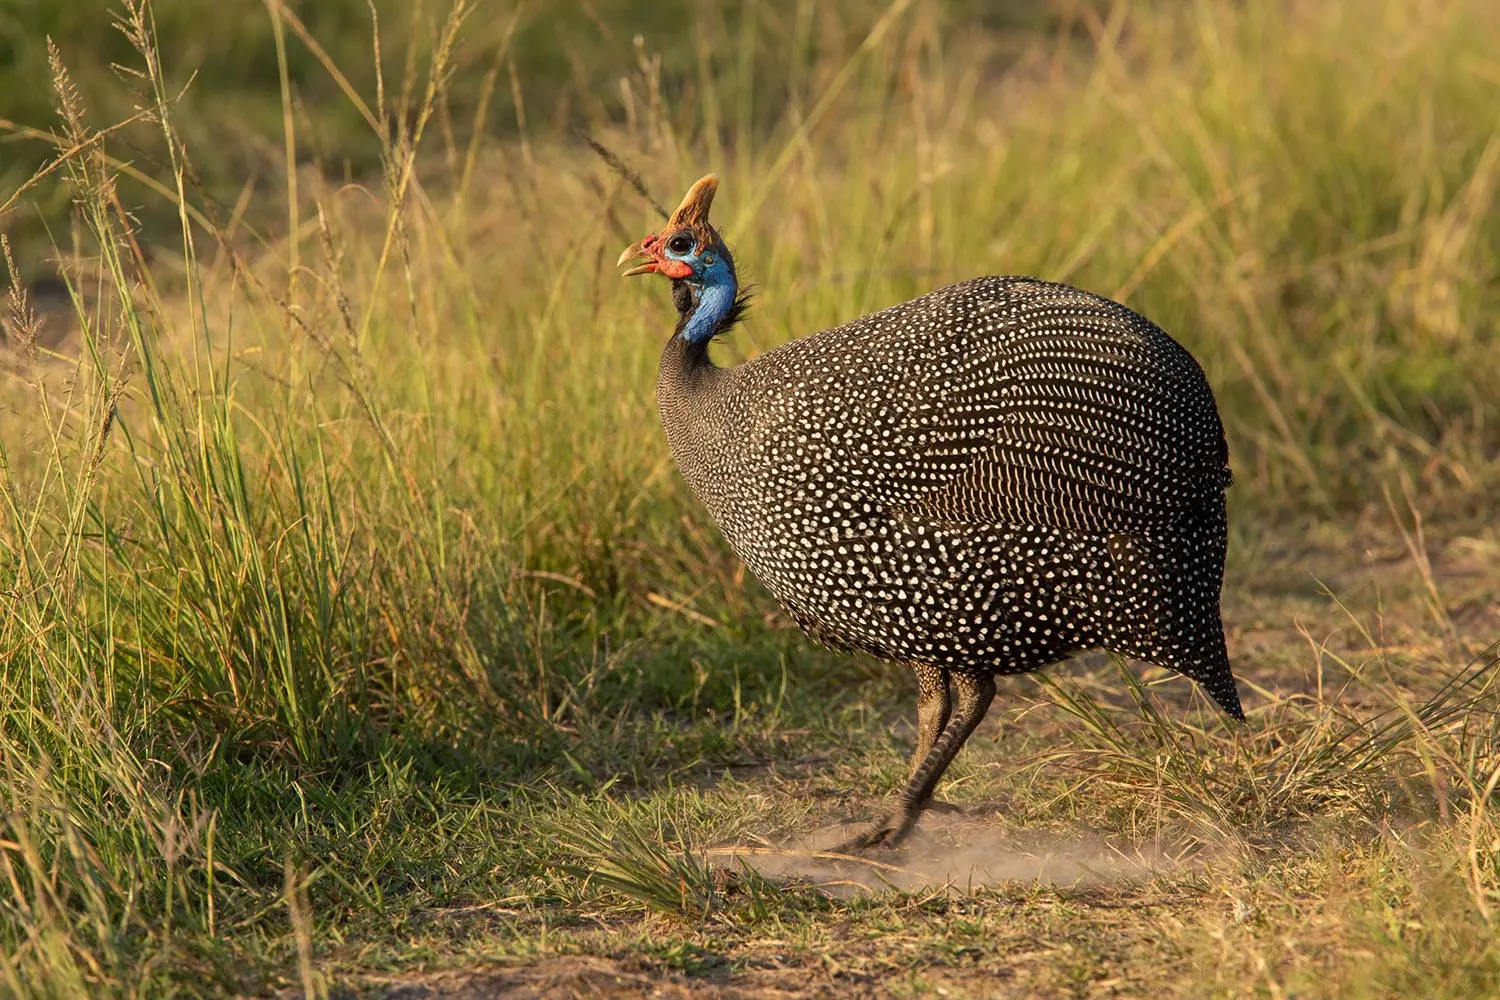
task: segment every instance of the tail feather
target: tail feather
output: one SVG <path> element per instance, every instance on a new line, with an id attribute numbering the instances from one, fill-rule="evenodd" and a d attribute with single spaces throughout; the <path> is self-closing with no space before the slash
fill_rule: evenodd
<path id="1" fill-rule="evenodd" d="M 1172 650 L 1152 661 L 1179 672 L 1196 682 L 1224 712 L 1234 719 L 1243 722 L 1245 718 L 1227 654 L 1222 629 L 1215 616 L 1213 626 L 1201 648 L 1192 651 Z"/>

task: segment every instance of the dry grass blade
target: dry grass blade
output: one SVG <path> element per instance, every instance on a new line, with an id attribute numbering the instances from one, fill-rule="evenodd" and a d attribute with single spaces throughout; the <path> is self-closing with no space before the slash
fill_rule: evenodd
<path id="1" fill-rule="evenodd" d="M 627 165 L 622 158 L 611 150 L 586 130 L 580 128 L 574 130 L 574 134 L 584 141 L 615 173 L 627 181 L 638 194 L 665 219 L 671 214 L 666 208 L 653 198 L 639 173 Z"/>

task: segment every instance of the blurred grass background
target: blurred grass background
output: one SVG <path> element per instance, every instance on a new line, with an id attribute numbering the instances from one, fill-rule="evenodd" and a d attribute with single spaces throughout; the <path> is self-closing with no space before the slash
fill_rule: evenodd
<path id="1" fill-rule="evenodd" d="M 721 348 L 729 361 L 976 273 L 1030 273 L 1119 297 L 1169 329 L 1202 360 L 1221 402 L 1237 477 L 1225 619 L 1254 720 L 1244 739 L 1222 731 L 1182 680 L 1127 689 L 1107 666 L 1060 690 L 1015 681 L 994 771 L 961 770 L 972 802 L 1000 802 L 995 824 L 1065 825 L 1231 846 L 1235 867 L 1174 886 L 1189 909 L 1144 922 L 1172 961 L 1130 967 L 1142 989 L 1267 989 L 1479 995 L 1498 984 L 1492 712 L 1484 668 L 1458 696 L 1442 686 L 1496 635 L 1500 227 L 1492 210 L 1500 161 L 1500 12 L 1479 0 L 1357 3 L 1030 3 L 1005 7 L 924 0 L 710 4 L 382 5 L 339 3 L 204 5 L 162 0 L 149 6 L 9 5 L 2 14 L 3 230 L 13 257 L 0 391 L 0 795 L 0 929 L 10 993 L 322 992 L 354 971 L 570 949 L 629 950 L 640 925 L 592 944 L 570 936 L 589 915 L 676 911 L 691 947 L 726 952 L 797 926 L 810 955 L 827 924 L 944 933 L 905 902 L 850 908 L 694 868 L 702 843 L 757 834 L 791 837 L 868 808 L 899 780 L 907 679 L 897 670 L 811 649 L 738 565 L 675 476 L 650 399 L 657 352 L 673 321 L 664 287 L 617 280 L 614 255 L 659 220 L 571 131 L 585 126 L 637 167 L 664 203 L 710 168 L 724 181 L 715 214 L 758 294 L 750 321 Z M 1369 888 L 1354 901 L 1279 896 L 1289 880 L 1333 886 L 1350 870 Z M 1052 974 L 1108 977 L 1124 959 L 1107 949 Z M 1425 854 L 1377 834 L 1395 813 L 1421 828 Z M 494 904 L 509 913 L 480 934 L 451 913 Z M 1211 908 L 1228 893 L 1274 915 L 1248 922 Z M 1211 922 L 1229 957 L 1184 930 Z M 1285 849 L 1316 826 L 1326 853 Z M 1421 980 L 1435 949 L 1444 985 Z"/>
<path id="2" fill-rule="evenodd" d="M 227 0 L 210 10 L 194 0 L 157 0 L 150 9 L 165 83 L 174 95 L 173 119 L 192 155 L 197 194 L 228 218 L 238 202 L 249 200 L 242 223 L 253 233 L 274 233 L 284 218 L 287 173 L 283 141 L 283 78 L 299 124 L 295 161 L 332 179 L 366 179 L 379 172 L 384 145 L 326 68 L 331 64 L 355 92 L 373 99 L 379 74 L 371 42 L 380 33 L 387 86 L 424 82 L 446 8 L 437 2 Z M 764 131 L 778 120 L 797 80 L 785 74 L 788 64 L 831 65 L 858 43 L 870 7 L 861 0 L 813 6 L 779 3 L 707 8 L 681 0 L 593 0 L 570 4 L 476 3 L 454 56 L 462 70 L 443 83 L 443 138 L 431 137 L 429 148 L 478 134 L 511 140 L 524 128 L 548 136 L 617 116 L 617 81 L 637 69 L 640 50 L 662 58 L 664 87 L 690 101 L 705 83 L 750 126 Z M 128 85 L 137 56 L 111 4 L 13 0 L 0 15 L 0 190 L 13 191 L 57 153 L 53 144 L 25 130 L 51 131 L 56 110 L 46 39 L 65 52 L 72 80 L 97 126 L 126 121 L 137 106 L 137 88 Z M 31 190 L 24 209 L 8 215 L 4 226 L 23 262 L 47 258 L 56 242 L 67 242 L 69 196 L 64 177 Z M 947 19 L 977 25 L 1016 52 L 1037 32 L 1051 31 L 1068 18 L 1041 0 L 994 5 L 963 0 L 947 6 Z M 150 243 L 175 231 L 176 210 L 124 178 L 125 198 Z M 158 180 L 167 170 L 145 124 L 124 130 L 113 139 L 118 154 Z M 739 35 L 746 44 L 703 46 Z M 525 94 L 524 108 L 511 99 L 517 88 Z"/>

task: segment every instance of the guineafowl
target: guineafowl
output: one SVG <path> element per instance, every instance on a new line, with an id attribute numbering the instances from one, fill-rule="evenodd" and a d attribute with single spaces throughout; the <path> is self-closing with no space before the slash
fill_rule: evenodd
<path id="1" fill-rule="evenodd" d="M 895 845 L 908 835 L 942 775 L 992 703 L 996 675 L 1031 671 L 1099 646 L 1173 669 L 1200 683 L 1228 715 L 1244 719 L 1224 643 L 1219 604 L 1226 545 L 1225 491 L 1231 480 L 1225 437 L 1210 387 L 1195 359 L 1158 326 L 1116 302 L 1065 285 L 1017 276 L 975 278 L 798 340 L 733 368 L 716 367 L 708 345 L 738 320 L 746 304 L 731 254 L 708 219 L 718 180 L 711 174 L 696 182 L 662 230 L 625 249 L 618 263 L 637 262 L 625 274 L 657 273 L 670 278 L 679 322 L 661 354 L 657 387 L 660 414 L 676 465 L 735 551 L 806 633 L 827 645 L 909 665 L 918 679 L 917 738 L 912 770 L 893 812 L 839 849 Z"/>

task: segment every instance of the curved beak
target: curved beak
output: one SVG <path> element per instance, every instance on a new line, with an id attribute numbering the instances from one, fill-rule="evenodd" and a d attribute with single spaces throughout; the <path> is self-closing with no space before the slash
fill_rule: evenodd
<path id="1" fill-rule="evenodd" d="M 653 237 L 647 237 L 628 247 L 622 252 L 617 261 L 617 266 L 621 266 L 633 260 L 644 260 L 646 261 L 623 272 L 622 277 L 643 274 L 656 273 L 659 269 L 660 264 L 650 253 L 646 248 L 646 243 Z"/>

